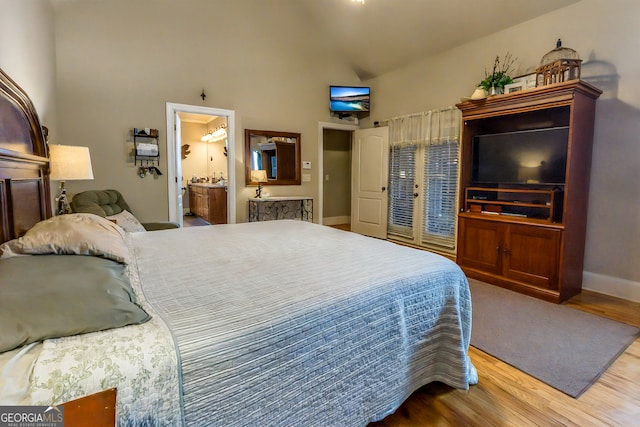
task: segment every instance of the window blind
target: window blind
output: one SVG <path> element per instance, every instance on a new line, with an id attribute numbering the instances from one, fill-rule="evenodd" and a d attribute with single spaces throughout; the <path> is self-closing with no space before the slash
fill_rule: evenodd
<path id="1" fill-rule="evenodd" d="M 424 210 L 422 236 L 422 243 L 427 246 L 433 246 L 450 250 L 455 249 L 456 227 L 457 193 L 459 142 L 454 140 L 426 146 L 424 153 Z"/>
<path id="2" fill-rule="evenodd" d="M 389 119 L 386 123 L 390 131 L 390 172 L 388 233 L 391 238 L 395 237 L 410 241 L 414 244 L 450 253 L 455 251 L 457 220 L 459 138 L 461 119 L 460 111 L 453 107 Z M 421 191 L 418 198 L 413 197 L 417 191 Z M 421 185 L 421 189 L 416 190 L 416 185 Z"/>
<path id="3" fill-rule="evenodd" d="M 414 233 L 413 215 L 414 205 L 414 179 L 416 168 L 416 145 L 408 146 L 395 146 L 391 147 L 390 162 L 389 185 L 389 199 L 388 234 L 399 236 L 407 238 L 412 238 Z"/>

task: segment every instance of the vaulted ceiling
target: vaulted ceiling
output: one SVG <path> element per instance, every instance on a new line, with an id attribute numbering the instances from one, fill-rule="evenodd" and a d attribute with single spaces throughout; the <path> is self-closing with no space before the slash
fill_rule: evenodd
<path id="1" fill-rule="evenodd" d="M 269 6 L 276 11 L 286 8 L 294 10 L 308 30 L 318 37 L 322 37 L 340 53 L 362 80 L 366 80 L 447 50 L 578 2 L 582 0 L 367 0 L 363 2 L 351 0 L 233 0 L 235 5 L 246 9 L 246 13 L 252 13 L 252 3 L 259 1 L 269 1 Z M 191 0 L 180 4 L 186 7 L 197 7 L 199 2 L 208 3 L 207 7 L 216 9 L 216 3 L 229 0 Z M 92 4 L 84 0 L 49 0 L 57 10 L 69 4 Z M 163 7 L 161 1 L 157 7 Z"/>
<path id="2" fill-rule="evenodd" d="M 352 0 L 294 0 L 319 30 L 351 64 L 354 70 L 363 81 L 427 57 L 534 18 L 579 1 L 575 0 L 365 0 L 363 4 Z"/>

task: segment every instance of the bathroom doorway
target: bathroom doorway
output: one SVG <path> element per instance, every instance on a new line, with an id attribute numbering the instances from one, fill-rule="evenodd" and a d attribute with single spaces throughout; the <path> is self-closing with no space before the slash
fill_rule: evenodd
<path id="1" fill-rule="evenodd" d="M 193 225 L 219 224 L 227 222 L 227 209 L 226 184 L 228 177 L 227 118 L 218 116 L 183 112 L 178 112 L 181 123 L 181 142 L 182 176 L 181 185 L 183 201 L 183 223 L 185 227 Z M 207 209 L 203 209 L 202 200 L 198 200 L 196 204 L 192 198 L 202 199 L 206 195 Z M 214 200 L 213 191 L 225 196 Z M 207 194 L 211 191 L 211 197 Z M 198 189 L 198 193 L 193 192 Z"/>
<path id="2" fill-rule="evenodd" d="M 226 197 L 226 223 L 235 223 L 235 170 L 234 139 L 235 111 L 197 106 L 167 103 L 167 152 L 169 166 L 168 177 L 169 201 L 169 219 L 184 225 L 184 213 L 192 211 L 188 198 L 188 185 L 194 178 L 201 187 L 215 186 L 215 194 L 220 193 L 220 187 L 224 187 L 222 192 Z"/>

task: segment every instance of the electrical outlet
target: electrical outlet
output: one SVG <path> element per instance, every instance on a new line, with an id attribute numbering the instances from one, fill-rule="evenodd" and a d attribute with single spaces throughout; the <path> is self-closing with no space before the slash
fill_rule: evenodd
<path id="1" fill-rule="evenodd" d="M 311 161 L 303 161 L 302 164 L 302 168 L 305 169 L 311 169 Z"/>
<path id="2" fill-rule="evenodd" d="M 302 174 L 302 182 L 311 182 L 311 175 L 309 174 Z"/>

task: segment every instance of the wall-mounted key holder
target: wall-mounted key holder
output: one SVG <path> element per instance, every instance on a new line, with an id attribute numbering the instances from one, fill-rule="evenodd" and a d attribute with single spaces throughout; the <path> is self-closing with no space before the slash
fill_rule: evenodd
<path id="1" fill-rule="evenodd" d="M 155 177 L 161 176 L 162 174 L 158 167 L 154 166 L 140 166 L 138 169 L 138 175 L 142 178 L 143 178 L 149 174 L 153 175 Z"/>
<path id="2" fill-rule="evenodd" d="M 134 128 L 132 132 L 133 133 L 134 149 L 134 162 L 136 165 L 140 165 L 139 174 L 142 178 L 148 172 L 152 172 L 155 175 L 161 175 L 161 173 L 155 173 L 146 169 L 153 168 L 159 172 L 156 167 L 159 165 L 159 146 L 158 142 L 159 138 L 159 132 L 157 129 L 145 128 Z M 144 174 L 142 173 L 141 169 L 145 169 Z"/>

